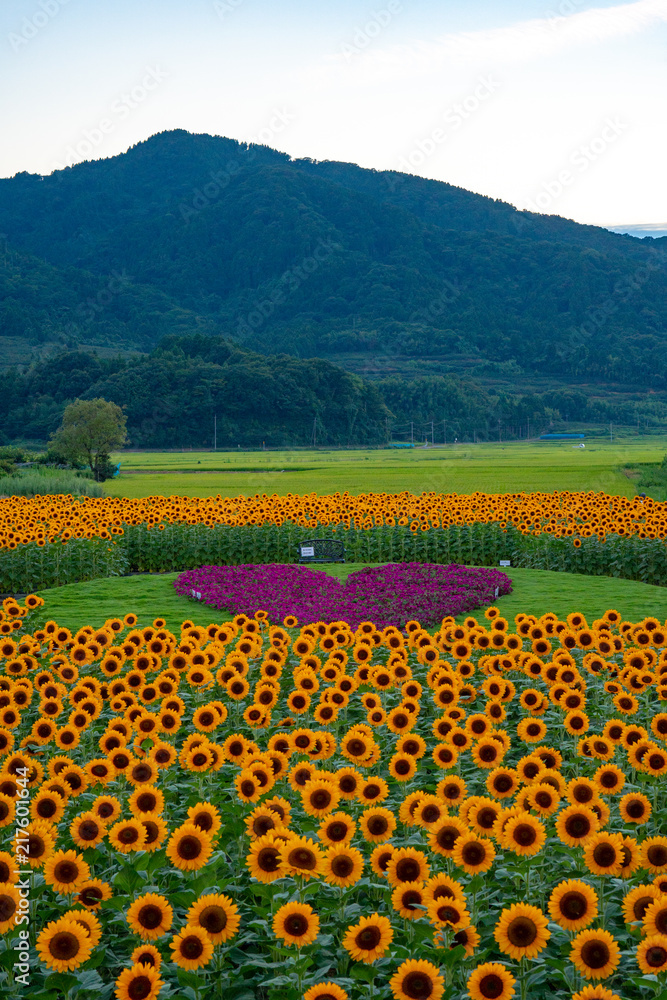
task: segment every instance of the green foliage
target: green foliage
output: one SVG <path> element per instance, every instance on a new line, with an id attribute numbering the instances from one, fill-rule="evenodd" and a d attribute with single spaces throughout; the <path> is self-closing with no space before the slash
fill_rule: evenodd
<path id="1" fill-rule="evenodd" d="M 85 458 L 97 482 L 110 478 L 113 472 L 109 460 L 109 451 L 123 445 L 127 439 L 126 422 L 127 418 L 119 406 L 102 398 L 94 398 L 72 402 L 65 410 L 61 425 L 54 435 L 51 443 L 54 450 L 75 463 Z"/>
<path id="2" fill-rule="evenodd" d="M 46 469 L 34 467 L 24 471 L 20 470 L 10 477 L 5 478 L 2 483 L 2 492 L 9 496 L 24 496 L 29 497 L 37 495 L 70 494 L 77 496 L 100 497 L 104 495 L 103 489 L 88 476 L 77 474 L 73 471 Z"/>
<path id="3" fill-rule="evenodd" d="M 604 543 L 594 538 L 585 538 L 577 549 L 569 538 L 557 538 L 545 533 L 540 536 L 525 536 L 509 525 L 506 530 L 495 524 L 454 525 L 448 528 L 414 532 L 406 526 L 378 527 L 368 529 L 319 527 L 315 531 L 288 523 L 281 526 L 268 524 L 237 527 L 175 524 L 162 527 L 144 525 L 126 526 L 115 543 L 97 539 L 52 543 L 41 548 L 32 542 L 15 550 L 0 550 L 0 591 L 19 593 L 64 583 L 130 573 L 166 573 L 210 564 L 291 563 L 298 561 L 298 543 L 311 537 L 335 538 L 344 542 L 346 560 L 357 563 L 426 562 L 497 566 L 501 560 L 510 560 L 511 566 L 627 579 L 663 586 L 667 585 L 667 546 L 663 541 L 609 535 Z"/>

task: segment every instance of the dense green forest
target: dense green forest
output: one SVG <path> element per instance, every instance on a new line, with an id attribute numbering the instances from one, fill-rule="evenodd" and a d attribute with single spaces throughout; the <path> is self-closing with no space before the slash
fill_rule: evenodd
<path id="1" fill-rule="evenodd" d="M 165 337 L 220 334 L 261 353 L 326 358 L 348 366 L 348 360 L 394 358 L 398 369 L 412 359 L 469 360 L 471 373 L 480 365 L 516 363 L 516 392 L 521 395 L 521 373 L 647 390 L 667 390 L 667 239 L 639 240 L 553 216 L 536 215 L 450 185 L 405 174 L 362 169 L 352 164 L 293 159 L 272 149 L 178 130 L 159 134 L 116 157 L 76 165 L 43 177 L 24 173 L 0 181 L 0 229 L 4 234 L 4 267 L 0 269 L 0 337 L 25 337 L 28 344 L 94 345 L 151 350 Z M 107 376 L 117 387 L 126 376 L 116 372 Z"/>
<path id="2" fill-rule="evenodd" d="M 577 390 L 522 394 L 491 391 L 469 379 L 437 376 L 364 380 L 323 359 L 302 360 L 288 355 L 266 357 L 223 338 L 197 334 L 184 337 L 167 336 L 151 353 L 133 358 L 102 358 L 81 350 L 61 350 L 30 366 L 9 368 L 0 374 L 0 443 L 11 441 L 45 442 L 59 425 L 66 405 L 76 399 L 103 398 L 123 406 L 132 448 L 212 447 L 215 421 L 219 448 L 306 445 L 383 445 L 389 440 L 472 440 L 493 440 L 532 436 L 562 421 L 635 423 L 638 418 L 667 421 L 667 405 L 656 401 L 597 399 Z"/>

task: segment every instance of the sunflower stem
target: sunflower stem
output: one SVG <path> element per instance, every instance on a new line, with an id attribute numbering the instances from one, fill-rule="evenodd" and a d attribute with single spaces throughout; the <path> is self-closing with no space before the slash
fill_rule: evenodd
<path id="1" fill-rule="evenodd" d="M 521 996 L 521 1000 L 527 1000 L 527 985 L 526 964 L 526 960 L 523 956 L 520 960 L 520 976 Z"/>

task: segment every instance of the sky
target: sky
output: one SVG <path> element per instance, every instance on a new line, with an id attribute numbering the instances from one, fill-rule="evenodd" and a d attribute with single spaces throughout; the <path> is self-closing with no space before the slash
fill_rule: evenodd
<path id="1" fill-rule="evenodd" d="M 597 225 L 667 225 L 665 98 L 667 91 L 667 0 L 375 0 L 124 0 L 4 0 L 0 8 L 0 97 L 4 141 L 0 148 L 0 177 L 23 171 L 44 174 L 81 160 L 113 156 L 160 131 L 178 128 L 264 143 L 296 157 L 350 161 L 365 167 L 400 170 L 443 181 L 528 209 Z"/>

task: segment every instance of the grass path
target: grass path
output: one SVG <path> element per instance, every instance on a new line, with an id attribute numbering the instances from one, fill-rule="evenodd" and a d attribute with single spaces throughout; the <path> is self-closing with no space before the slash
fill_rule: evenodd
<path id="1" fill-rule="evenodd" d="M 149 624 L 157 617 L 164 617 L 172 631 L 186 618 L 190 618 L 197 624 L 205 625 L 226 618 L 224 614 L 176 594 L 172 585 L 178 573 L 103 579 L 41 591 L 46 602 L 40 616 L 40 622 L 51 618 L 73 630 L 87 624 L 97 627 L 108 618 L 131 612 L 137 613 L 142 624 Z M 513 592 L 496 603 L 510 622 L 519 611 L 538 616 L 550 610 L 562 618 L 574 610 L 583 612 L 590 622 L 609 608 L 615 608 L 627 619 L 635 621 L 652 614 L 664 621 L 667 617 L 667 589 L 631 581 L 526 569 L 510 569 L 508 573 L 513 581 Z M 342 579 L 355 570 L 362 568 L 362 564 L 334 564 L 318 567 Z M 479 618 L 483 609 L 475 613 Z"/>

